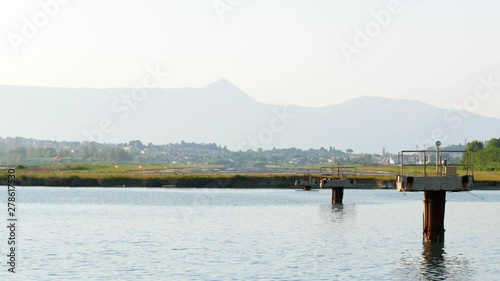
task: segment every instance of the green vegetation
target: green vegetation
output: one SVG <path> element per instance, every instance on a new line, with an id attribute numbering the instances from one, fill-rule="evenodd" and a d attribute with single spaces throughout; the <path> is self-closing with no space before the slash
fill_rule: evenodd
<path id="1" fill-rule="evenodd" d="M 331 163 L 371 163 L 377 159 L 368 154 L 349 154 L 336 149 L 334 147 L 304 150 L 295 148 L 264 150 L 260 148 L 249 149 L 244 151 L 231 151 L 214 143 L 204 144 L 182 142 L 174 144 L 155 145 L 151 143 L 145 144 L 138 140 L 134 140 L 127 143 L 109 144 L 90 142 L 68 142 L 48 141 L 20 138 L 0 138 L 0 166 L 25 165 L 29 166 L 38 165 L 51 165 L 76 163 L 85 164 L 134 164 L 139 165 L 160 163 L 164 165 L 217 165 L 227 169 L 247 170 L 252 169 L 262 169 L 269 165 L 285 166 L 290 165 L 309 165 Z"/>
<path id="2" fill-rule="evenodd" d="M 59 186 L 82 187 L 161 187 L 165 185 L 174 185 L 181 187 L 230 188 L 293 188 L 294 175 L 254 174 L 221 174 L 215 173 L 209 174 L 187 173 L 159 173 L 160 169 L 164 171 L 163 167 L 151 165 L 145 166 L 140 169 L 131 166 L 114 168 L 103 165 L 62 165 L 56 169 L 52 166 L 47 166 L 29 167 L 16 172 L 16 185 L 37 186 Z M 1 177 L 6 179 L 7 175 L 7 170 L 2 170 Z"/>
<path id="3" fill-rule="evenodd" d="M 466 150 L 473 151 L 473 152 L 477 152 L 482 149 L 484 148 L 484 146 L 482 142 L 475 140 L 467 144 Z"/>
<path id="4" fill-rule="evenodd" d="M 21 183 L 31 185 L 82 186 L 159 186 L 180 183 L 186 186 L 210 186 L 215 182 L 238 181 L 247 183 L 268 178 L 290 177 L 307 172 L 318 173 L 321 167 L 349 166 L 355 168 L 357 179 L 376 180 L 394 180 L 399 167 L 387 164 L 389 158 L 395 159 L 396 155 L 383 151 L 382 155 L 376 154 L 355 154 L 351 148 L 343 152 L 333 147 L 303 150 L 295 148 L 264 150 L 231 151 L 215 144 L 180 143 L 163 145 L 144 144 L 138 140 L 120 144 L 102 144 L 91 142 L 67 142 L 47 141 L 19 138 L 0 138 L 0 167 L 15 167 Z M 500 181 L 500 139 L 494 138 L 484 143 L 476 140 L 468 143 L 466 147 L 462 145 L 450 146 L 449 150 L 475 150 L 474 162 L 475 178 L 481 181 Z M 423 175 L 423 167 L 405 167 L 405 174 Z M 459 163 L 461 154 L 452 153 L 443 156 L 452 163 Z M 422 158 L 412 154 L 407 160 L 414 162 Z M 433 169 L 432 164 L 427 172 L 431 173 Z"/>
<path id="5" fill-rule="evenodd" d="M 469 143 L 467 149 L 475 152 L 474 157 L 474 164 L 475 170 L 484 171 L 492 171 L 490 172 L 500 171 L 500 138 L 493 138 L 488 141 L 486 145 L 481 142 L 476 140 Z"/>
<path id="6" fill-rule="evenodd" d="M 303 175 L 299 173 L 253 173 L 249 174 L 239 173 L 230 174 L 226 173 L 211 173 L 207 174 L 195 173 L 183 173 L 180 167 L 178 173 L 165 173 L 162 166 L 154 165 L 145 166 L 140 170 L 135 166 L 127 166 L 116 168 L 114 166 L 85 164 L 87 165 L 61 165 L 58 170 L 53 166 L 28 167 L 20 170 L 16 170 L 17 184 L 31 186 L 45 186 L 98 187 L 161 187 L 165 185 L 175 185 L 179 187 L 231 188 L 295 188 L 293 184 L 296 177 Z M 356 168 L 359 173 L 355 176 L 358 182 L 365 181 L 366 185 L 374 187 L 376 183 L 387 181 L 394 181 L 397 170 L 395 166 L 365 166 Z M 491 171 L 475 171 L 475 178 L 476 182 L 491 183 L 500 181 L 500 173 Z M 421 175 L 421 167 L 413 167 L 408 172 L 414 175 Z M 2 169 L 1 178 L 7 178 L 7 171 Z M 317 173 L 316 169 L 310 168 L 311 172 Z M 386 174 L 376 173 L 377 172 L 387 172 Z M 183 167 L 189 169 L 194 167 Z"/>

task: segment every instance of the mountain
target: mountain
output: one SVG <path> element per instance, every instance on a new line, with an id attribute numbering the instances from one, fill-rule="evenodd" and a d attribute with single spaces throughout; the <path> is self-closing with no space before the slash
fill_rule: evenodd
<path id="1" fill-rule="evenodd" d="M 401 150 L 428 147 L 439 139 L 444 145 L 462 143 L 465 138 L 483 140 L 498 136 L 496 129 L 500 128 L 500 119 L 489 118 L 463 112 L 445 110 L 424 103 L 411 100 L 370 97 L 360 97 L 341 104 L 315 108 L 294 105 L 288 106 L 278 106 L 261 103 L 248 96 L 228 81 L 221 80 L 202 88 L 154 89 L 145 90 L 140 88 L 85 89 L 9 86 L 0 86 L 0 97 L 2 101 L 2 120 L 0 124 L 0 136 L 20 136 L 40 139 L 90 141 L 121 143 L 136 139 L 157 144 L 185 141 L 225 144 L 231 150 L 241 149 L 276 148 L 294 147 L 306 149 L 332 146 L 343 150 L 350 148 L 357 152 L 379 152 L 385 147 L 387 151 L 395 152 Z"/>

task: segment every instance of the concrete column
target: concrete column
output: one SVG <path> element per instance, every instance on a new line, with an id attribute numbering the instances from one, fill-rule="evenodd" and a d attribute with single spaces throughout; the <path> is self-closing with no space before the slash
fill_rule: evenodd
<path id="1" fill-rule="evenodd" d="M 423 237 L 424 241 L 431 242 L 444 242 L 445 235 L 444 222 L 445 209 L 446 195 L 446 191 L 424 191 L 424 204 L 423 233 Z"/>

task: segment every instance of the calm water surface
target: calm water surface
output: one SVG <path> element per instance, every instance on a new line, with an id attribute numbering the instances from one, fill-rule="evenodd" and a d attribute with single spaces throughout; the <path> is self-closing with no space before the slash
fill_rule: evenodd
<path id="1" fill-rule="evenodd" d="M 422 243 L 422 193 L 398 193 L 394 190 L 345 190 L 343 206 L 331 206 L 331 190 L 308 192 L 291 190 L 177 189 L 131 189 L 18 187 L 18 261 L 16 274 L 7 274 L 6 257 L 7 243 L 2 241 L 0 248 L 3 258 L 0 274 L 0 280 L 498 280 L 500 276 L 500 191 L 475 191 L 484 201 L 467 193 L 448 193 L 445 219 L 446 239 L 444 244 L 431 245 Z M 7 230 L 3 227 L 0 234 L 7 241 Z M 0 202 L 6 202 L 6 192 L 1 192 Z"/>

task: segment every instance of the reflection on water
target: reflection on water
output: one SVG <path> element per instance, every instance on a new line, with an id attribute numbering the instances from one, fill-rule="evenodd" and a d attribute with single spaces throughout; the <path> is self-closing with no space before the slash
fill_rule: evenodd
<path id="1" fill-rule="evenodd" d="M 470 259 L 461 254 L 454 254 L 450 246 L 447 251 L 445 246 L 446 242 L 439 243 L 433 242 L 423 242 L 422 247 L 421 255 L 417 255 L 414 251 L 408 250 L 404 251 L 400 260 L 400 266 L 398 270 L 399 279 L 416 280 L 431 280 L 435 281 L 442 280 L 476 280 L 472 278 L 478 274 L 472 267 Z M 419 267 L 414 265 L 420 265 Z"/>
<path id="2" fill-rule="evenodd" d="M 426 280 L 472 280 L 473 272 L 470 266 L 470 263 L 466 257 L 457 257 L 448 254 L 445 249 L 445 243 L 436 243 L 424 242 L 423 244 L 422 261 L 420 270 L 422 277 Z"/>
<path id="3" fill-rule="evenodd" d="M 423 247 L 421 273 L 423 277 L 428 280 L 446 280 L 447 276 L 445 265 L 445 250 L 444 243 L 436 242 L 438 243 L 424 242 Z"/>
<path id="4" fill-rule="evenodd" d="M 347 220 L 353 220 L 355 217 L 355 205 L 333 204 L 328 204 L 326 205 L 320 205 L 320 214 L 322 218 L 336 223 L 341 223 Z"/>
<path id="5" fill-rule="evenodd" d="M 331 208 L 333 212 L 338 212 L 342 213 L 344 209 L 344 204 L 333 204 L 332 203 Z"/>

